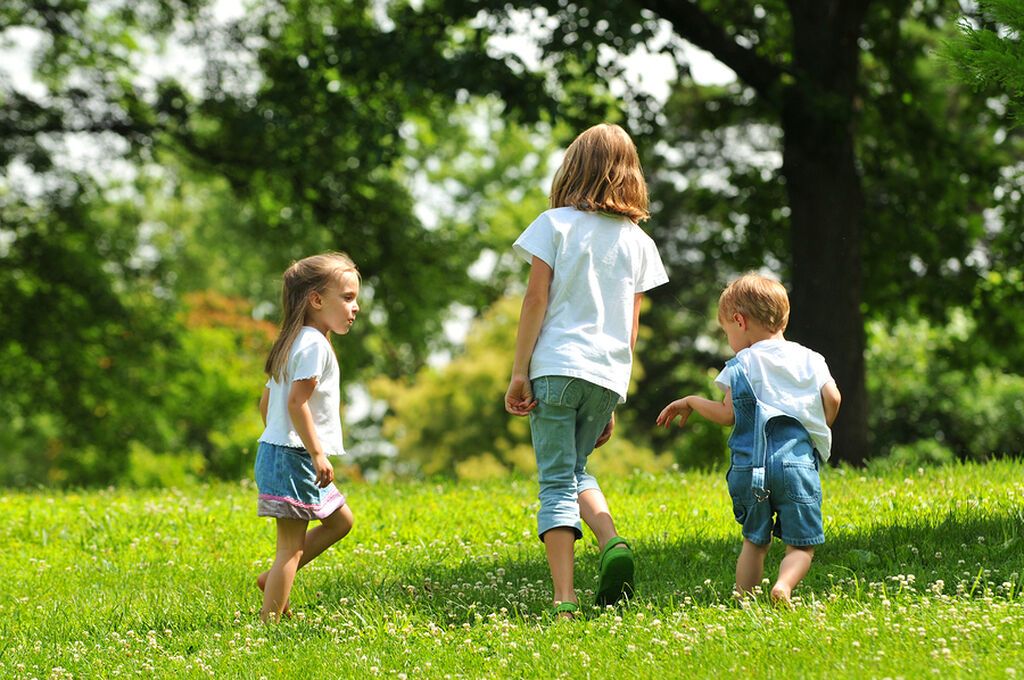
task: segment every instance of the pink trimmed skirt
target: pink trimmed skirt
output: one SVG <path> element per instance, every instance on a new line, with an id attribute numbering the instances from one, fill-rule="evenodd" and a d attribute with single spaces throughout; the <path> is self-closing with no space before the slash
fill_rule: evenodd
<path id="1" fill-rule="evenodd" d="M 311 457 L 305 449 L 260 442 L 254 469 L 258 492 L 257 515 L 288 519 L 310 520 L 326 518 L 347 502 L 333 482 L 324 488 L 318 487 Z"/>

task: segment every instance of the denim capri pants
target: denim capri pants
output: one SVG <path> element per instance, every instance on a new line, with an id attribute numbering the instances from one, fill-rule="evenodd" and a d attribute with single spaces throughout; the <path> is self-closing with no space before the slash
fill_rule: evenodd
<path id="1" fill-rule="evenodd" d="M 577 540 L 583 536 L 578 501 L 579 494 L 590 489 L 600 489 L 596 479 L 585 471 L 586 462 L 598 438 L 607 425 L 619 398 L 616 393 L 582 379 L 562 376 L 543 376 L 532 380 L 532 391 L 538 405 L 530 412 L 531 433 L 538 468 L 540 509 L 538 515 L 538 535 L 541 539 L 548 530 L 559 527 L 572 527 Z"/>

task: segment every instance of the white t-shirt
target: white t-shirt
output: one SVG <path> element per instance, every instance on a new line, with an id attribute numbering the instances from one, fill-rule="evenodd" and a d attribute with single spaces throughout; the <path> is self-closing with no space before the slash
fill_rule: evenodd
<path id="1" fill-rule="evenodd" d="M 317 384 L 307 403 L 312 414 L 315 428 L 325 454 L 330 455 L 345 455 L 340 415 L 340 369 L 333 348 L 325 336 L 315 328 L 304 326 L 290 348 L 282 383 L 271 377 L 265 385 L 270 389 L 266 428 L 258 441 L 297 448 L 305 447 L 291 420 L 287 403 L 292 381 L 317 377 Z"/>
<path id="2" fill-rule="evenodd" d="M 785 340 L 763 340 L 737 353 L 736 357 L 745 370 L 752 389 L 758 400 L 799 421 L 809 433 L 816 449 L 824 461 L 830 457 L 832 435 L 826 422 L 821 394 L 821 389 L 833 379 L 823 356 L 797 343 Z M 716 378 L 716 383 L 726 389 L 731 387 L 731 373 L 734 368 L 727 366 Z"/>
<path id="3" fill-rule="evenodd" d="M 631 335 L 635 295 L 668 282 L 668 278 L 654 242 L 642 229 L 627 218 L 563 207 L 545 211 L 523 232 L 513 245 L 514 251 L 529 263 L 535 255 L 553 269 L 546 314 L 531 360 L 529 378 L 556 375 L 581 378 L 619 394 L 619 403 L 625 402 L 632 365 Z"/>

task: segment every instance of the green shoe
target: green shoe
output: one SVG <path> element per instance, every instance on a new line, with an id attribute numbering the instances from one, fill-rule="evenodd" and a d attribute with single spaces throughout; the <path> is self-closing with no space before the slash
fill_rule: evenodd
<path id="1" fill-rule="evenodd" d="M 616 537 L 608 541 L 600 555 L 599 580 L 596 596 L 596 604 L 601 607 L 613 605 L 625 597 L 632 597 L 634 593 L 634 588 L 633 584 L 635 567 L 632 550 L 626 540 L 620 537 Z"/>
<path id="2" fill-rule="evenodd" d="M 567 601 L 563 601 L 553 607 L 552 613 L 555 620 L 566 619 L 571 620 L 576 618 L 580 610 L 578 603 Z"/>

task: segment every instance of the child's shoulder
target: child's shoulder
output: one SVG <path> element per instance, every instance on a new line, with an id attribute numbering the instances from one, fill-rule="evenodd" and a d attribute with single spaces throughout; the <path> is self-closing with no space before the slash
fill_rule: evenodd
<path id="1" fill-rule="evenodd" d="M 582 222 L 605 223 L 620 223 L 624 226 L 638 226 L 625 216 L 602 212 L 582 210 L 571 206 L 548 208 L 538 216 L 537 220 L 545 220 L 555 224 L 572 224 Z"/>
<path id="2" fill-rule="evenodd" d="M 554 226 L 566 225 L 567 226 L 585 220 L 593 214 L 582 211 L 574 207 L 567 206 L 563 207 L 550 208 L 541 213 L 534 222 L 545 222 Z"/>
<path id="3" fill-rule="evenodd" d="M 321 332 L 314 328 L 307 326 L 303 326 L 293 343 L 291 349 L 291 354 L 296 354 L 311 347 L 325 348 L 330 349 L 331 346 L 329 341 Z"/>
<path id="4" fill-rule="evenodd" d="M 827 363 L 821 354 L 799 343 L 785 339 L 761 341 L 737 353 L 736 358 L 741 363 L 748 367 L 753 361 L 763 365 L 771 365 L 776 370 L 785 370 L 794 371 L 800 374 L 822 370 L 827 370 Z"/>

